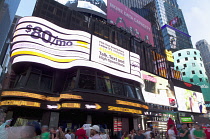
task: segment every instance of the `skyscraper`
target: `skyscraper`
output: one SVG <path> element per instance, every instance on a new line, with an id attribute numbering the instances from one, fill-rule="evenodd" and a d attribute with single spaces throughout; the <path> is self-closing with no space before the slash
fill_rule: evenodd
<path id="1" fill-rule="evenodd" d="M 210 46 L 206 40 L 201 40 L 197 42 L 196 43 L 196 48 L 200 51 L 202 59 L 203 59 L 204 64 L 209 80 L 210 78 Z"/>
<path id="2" fill-rule="evenodd" d="M 6 53 L 7 53 L 8 45 L 9 47 L 9 42 L 7 41 L 7 37 L 11 26 L 14 18 L 15 16 L 16 11 L 20 2 L 20 0 L 1 0 L 0 5 L 0 73 L 1 73 L 3 69 L 2 70 L 2 65 L 4 61 Z"/>

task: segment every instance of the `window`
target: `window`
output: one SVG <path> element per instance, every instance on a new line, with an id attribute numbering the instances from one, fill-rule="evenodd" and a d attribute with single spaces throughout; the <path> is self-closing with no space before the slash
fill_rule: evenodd
<path id="1" fill-rule="evenodd" d="M 194 54 L 197 55 L 197 53 L 198 52 L 194 51 Z"/>
<path id="2" fill-rule="evenodd" d="M 27 82 L 25 87 L 27 88 L 39 90 L 44 91 L 51 92 L 52 90 L 53 73 L 53 72 L 45 70 L 41 70 L 36 68 L 31 68 L 29 77 L 28 78 Z"/>
<path id="3" fill-rule="evenodd" d="M 202 66 L 202 64 L 200 63 L 201 68 Z"/>
<path id="4" fill-rule="evenodd" d="M 137 97 L 138 99 L 144 101 L 144 98 L 143 97 L 141 88 L 137 87 L 134 89 L 136 89 Z"/>
<path id="5" fill-rule="evenodd" d="M 192 63 L 192 67 L 195 67 L 195 63 Z"/>
<path id="6" fill-rule="evenodd" d="M 187 67 L 187 65 L 185 64 L 182 66 Z"/>
<path id="7" fill-rule="evenodd" d="M 195 58 L 194 56 L 194 60 L 197 60 L 196 56 Z"/>
<path id="8" fill-rule="evenodd" d="M 125 84 L 125 90 L 127 97 L 133 98 L 137 98 L 137 96 L 136 92 L 135 87 L 131 85 Z"/>
<path id="9" fill-rule="evenodd" d="M 181 53 L 178 53 L 178 56 L 181 56 Z"/>
<path id="10" fill-rule="evenodd" d="M 95 77 L 90 75 L 80 74 L 78 86 L 79 88 L 86 89 L 95 90 Z"/>
<path id="11" fill-rule="evenodd" d="M 201 78 L 199 78 L 200 82 L 203 82 L 203 79 Z"/>
<path id="12" fill-rule="evenodd" d="M 194 80 L 192 79 L 190 79 L 190 82 L 194 82 Z"/>
<path id="13" fill-rule="evenodd" d="M 123 84 L 116 82 L 113 81 L 112 84 L 113 90 L 113 94 L 125 96 L 123 88 Z"/>
<path id="14" fill-rule="evenodd" d="M 188 61 L 188 57 L 185 57 L 185 61 Z"/>
<path id="15" fill-rule="evenodd" d="M 76 80 L 77 70 L 73 70 L 75 71 L 70 71 L 72 72 L 68 75 L 67 76 L 66 81 L 64 86 L 64 90 L 70 90 L 75 88 L 76 86 Z"/>
<path id="16" fill-rule="evenodd" d="M 203 71 L 199 70 L 199 73 L 202 74 L 202 72 Z"/>
<path id="17" fill-rule="evenodd" d="M 180 69 L 178 68 L 180 67 L 176 66 L 176 70 Z"/>
<path id="18" fill-rule="evenodd" d="M 103 78 L 98 78 L 97 82 L 98 80 L 98 90 L 99 90 L 103 92 L 107 92 L 111 94 L 112 92 L 111 84 L 110 80 Z"/>
<path id="19" fill-rule="evenodd" d="M 187 55 L 190 55 L 190 53 L 191 52 L 187 51 Z"/>
<path id="20" fill-rule="evenodd" d="M 202 61 L 202 58 L 200 58 L 200 61 Z"/>
<path id="21" fill-rule="evenodd" d="M 187 74 L 184 72 L 182 72 L 182 75 L 185 76 Z"/>
<path id="22" fill-rule="evenodd" d="M 192 74 L 195 74 L 195 71 L 193 69 Z"/>
<path id="23" fill-rule="evenodd" d="M 181 61 L 178 59 L 177 62 L 178 63 Z"/>

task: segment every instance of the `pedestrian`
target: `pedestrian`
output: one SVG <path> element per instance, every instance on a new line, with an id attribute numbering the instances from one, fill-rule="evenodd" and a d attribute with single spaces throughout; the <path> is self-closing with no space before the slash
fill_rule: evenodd
<path id="1" fill-rule="evenodd" d="M 143 130 L 141 130 L 139 129 L 137 133 L 138 134 L 134 136 L 134 139 L 146 139 L 146 138 L 143 134 Z"/>
<path id="2" fill-rule="evenodd" d="M 195 129 L 193 133 L 195 138 L 196 139 L 206 139 L 206 136 L 202 128 L 199 124 L 196 124 L 195 127 Z"/>
<path id="3" fill-rule="evenodd" d="M 42 125 L 42 130 L 41 139 L 50 139 L 50 133 L 48 131 L 48 126 L 44 125 L 43 127 Z"/>
<path id="4" fill-rule="evenodd" d="M 152 131 L 150 134 L 151 139 L 155 139 L 155 135 Z"/>
<path id="5" fill-rule="evenodd" d="M 123 139 L 129 139 L 129 135 L 128 132 L 124 132 L 122 137 L 120 138 Z"/>
<path id="6" fill-rule="evenodd" d="M 170 129 L 169 128 L 168 133 L 169 139 L 176 139 L 176 136 L 174 130 L 174 125 L 169 125 Z"/>
<path id="7" fill-rule="evenodd" d="M 156 128 L 155 127 L 153 132 L 155 135 L 155 139 L 160 139 L 160 133 L 158 129 Z"/>
<path id="8" fill-rule="evenodd" d="M 50 139 L 56 139 L 56 132 L 55 128 L 51 128 L 50 131 Z"/>
<path id="9" fill-rule="evenodd" d="M 86 131 L 84 130 L 84 126 L 80 127 L 82 128 L 77 129 L 76 133 L 75 131 L 75 136 L 77 136 L 77 139 L 87 139 L 88 138 L 86 134 Z"/>
<path id="10" fill-rule="evenodd" d="M 70 136 L 71 134 L 71 139 L 75 139 L 75 130 L 74 129 L 72 130 Z"/>
<path id="11" fill-rule="evenodd" d="M 90 127 L 91 131 L 92 139 L 101 139 L 100 134 L 99 136 L 100 129 L 98 125 L 92 125 L 94 126 Z"/>
<path id="12" fill-rule="evenodd" d="M 193 133 L 195 129 L 193 124 L 189 124 L 189 127 L 191 139 L 195 139 Z"/>
<path id="13" fill-rule="evenodd" d="M 135 130 L 133 130 L 135 129 L 131 130 L 129 135 L 130 139 L 134 139 L 134 137 L 136 134 L 135 135 Z"/>
<path id="14" fill-rule="evenodd" d="M 146 138 L 147 139 L 151 139 L 150 135 L 151 131 L 152 133 L 151 128 L 147 128 L 146 132 L 144 134 Z"/>
<path id="15" fill-rule="evenodd" d="M 65 136 L 66 139 L 71 139 L 71 135 L 69 134 L 71 134 L 70 130 L 67 130 L 67 132 Z"/>
<path id="16" fill-rule="evenodd" d="M 180 139 L 190 139 L 190 133 L 187 127 L 187 124 L 183 123 L 185 124 L 182 124 L 182 126 L 180 130 L 179 131 L 180 135 Z"/>
<path id="17" fill-rule="evenodd" d="M 205 129 L 206 139 L 210 139 L 210 125 L 207 125 L 207 128 Z"/>
<path id="18" fill-rule="evenodd" d="M 100 135 L 101 139 L 110 139 L 109 135 L 106 134 L 105 129 L 101 128 L 101 130 Z"/>
<path id="19" fill-rule="evenodd" d="M 61 126 L 59 126 L 58 131 L 56 133 L 56 139 L 65 139 L 65 135 L 63 131 L 63 127 Z"/>

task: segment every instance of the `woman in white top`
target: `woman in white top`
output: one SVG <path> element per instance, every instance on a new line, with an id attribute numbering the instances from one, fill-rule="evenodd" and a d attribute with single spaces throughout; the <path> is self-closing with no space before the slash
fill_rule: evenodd
<path id="1" fill-rule="evenodd" d="M 170 125 L 170 129 L 168 131 L 169 139 L 176 139 L 176 136 L 174 130 L 174 125 Z"/>

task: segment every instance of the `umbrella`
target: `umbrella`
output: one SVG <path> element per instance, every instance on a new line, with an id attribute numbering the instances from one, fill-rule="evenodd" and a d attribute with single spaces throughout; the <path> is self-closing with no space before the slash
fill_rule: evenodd
<path id="1" fill-rule="evenodd" d="M 167 132 L 170 128 L 170 125 L 174 125 L 174 131 L 177 136 L 177 131 L 176 126 L 174 122 L 171 118 L 169 118 L 167 124 Z"/>

